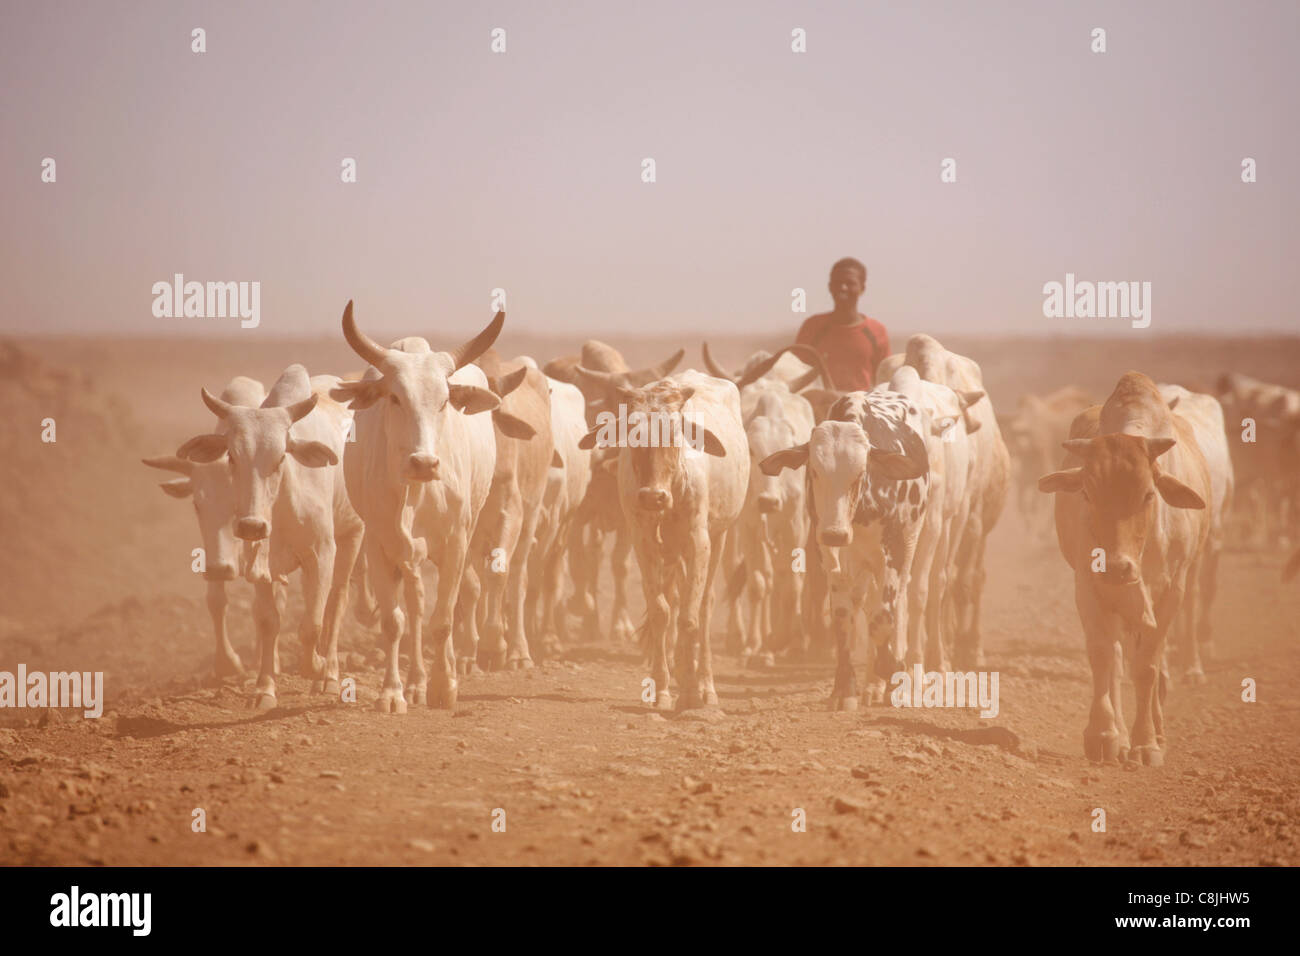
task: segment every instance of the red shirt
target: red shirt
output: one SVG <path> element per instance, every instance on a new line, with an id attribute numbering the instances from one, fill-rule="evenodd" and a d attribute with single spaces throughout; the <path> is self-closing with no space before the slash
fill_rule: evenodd
<path id="1" fill-rule="evenodd" d="M 874 379 L 875 371 L 880 362 L 890 354 L 888 335 L 883 325 L 870 317 L 862 316 L 860 322 L 850 325 L 842 324 L 831 312 L 810 317 L 803 323 L 795 343 L 811 345 L 823 355 L 836 389 L 846 391 L 871 389 Z"/>

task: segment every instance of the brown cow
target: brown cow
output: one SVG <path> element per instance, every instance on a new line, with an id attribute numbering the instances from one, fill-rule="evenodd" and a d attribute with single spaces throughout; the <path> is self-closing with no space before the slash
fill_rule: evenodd
<path id="1" fill-rule="evenodd" d="M 1194 613 L 1199 585 L 1199 565 L 1210 528 L 1211 477 L 1193 424 L 1168 408 L 1152 380 L 1139 372 L 1126 372 L 1105 403 L 1082 412 L 1072 424 L 1064 469 L 1041 477 L 1039 487 L 1044 493 L 1056 493 L 1056 524 L 1061 552 L 1074 571 L 1076 604 L 1084 630 L 1093 678 L 1092 708 L 1084 736 L 1085 754 L 1094 761 L 1131 760 L 1155 767 L 1164 762 L 1163 703 L 1168 682 L 1163 663 L 1166 637 L 1188 601 Z M 1138 706 L 1131 741 L 1122 715 L 1120 678 L 1125 651 L 1132 665 Z"/>

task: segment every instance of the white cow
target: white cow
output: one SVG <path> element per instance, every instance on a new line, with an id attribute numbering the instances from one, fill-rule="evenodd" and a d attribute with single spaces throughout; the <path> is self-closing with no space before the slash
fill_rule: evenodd
<path id="1" fill-rule="evenodd" d="M 875 391 L 902 393 L 921 408 L 930 468 L 930 482 L 925 517 L 910 575 L 907 653 L 905 659 L 909 671 L 914 664 L 923 662 L 927 671 L 948 671 L 951 636 L 943 634 L 947 622 L 943 613 L 953 565 L 956 561 L 970 510 L 969 485 L 973 463 L 972 440 L 964 410 L 984 396 L 980 391 L 955 392 L 947 386 L 923 380 L 911 366 L 901 366 L 887 384 L 877 385 Z"/>
<path id="2" fill-rule="evenodd" d="M 491 416 L 480 414 L 500 405 L 481 369 L 469 364 L 493 344 L 505 320 L 501 311 L 477 337 L 448 352 L 434 352 L 423 338 L 408 337 L 385 349 L 357 329 L 350 300 L 342 317 L 343 336 L 356 353 L 372 366 L 360 382 L 343 382 L 331 393 L 340 401 L 348 401 L 356 412 L 356 442 L 349 445 L 344 469 L 349 490 L 365 524 L 365 553 L 380 616 L 387 657 L 383 686 L 376 706 L 381 712 L 406 713 L 407 703 L 399 670 L 399 648 L 403 631 L 409 633 L 411 656 L 407 679 L 411 702 L 454 709 L 458 683 L 451 639 L 455 606 L 470 542 L 492 482 L 497 448 Z M 430 694 L 422 647 L 424 588 L 420 568 L 427 558 L 438 566 L 438 587 L 430 631 L 436 659 L 434 689 Z M 399 600 L 399 584 L 404 592 L 405 614 Z"/>
<path id="3" fill-rule="evenodd" d="M 680 709 L 717 704 L 710 641 L 713 583 L 726 536 L 740 514 L 748 487 L 748 454 L 737 389 L 733 383 L 690 370 L 640 388 L 615 387 L 629 427 L 639 419 L 655 431 L 638 442 L 631 430 L 624 442 L 611 434 L 607 424 L 599 424 L 582 438 L 581 447 L 617 444 L 619 493 L 627 527 L 631 532 L 640 570 L 647 609 L 646 629 L 657 708 L 671 709 L 676 692 Z M 677 681 L 674 689 L 669 680 L 669 619 L 674 606 L 678 613 Z M 584 377 L 601 375 L 584 369 Z"/>
<path id="4" fill-rule="evenodd" d="M 183 477 L 160 483 L 162 490 L 173 498 L 191 497 L 197 519 L 204 551 L 204 577 L 207 589 L 206 602 L 212 621 L 216 644 L 214 670 L 217 678 L 244 676 L 244 665 L 229 640 L 226 623 L 227 596 L 225 584 L 241 573 L 239 548 L 234 534 L 235 501 L 229 461 L 225 455 L 210 463 L 202 464 L 172 455 L 142 459 L 147 466 L 180 473 Z M 222 390 L 221 399 L 230 404 L 257 408 L 267 395 L 263 384 L 245 376 L 237 376 Z M 229 430 L 226 421 L 218 420 L 215 431 L 223 435 Z"/>
<path id="5" fill-rule="evenodd" d="M 553 657 L 561 651 L 560 635 L 566 625 L 562 604 L 565 560 L 569 547 L 580 544 L 579 528 L 574 518 L 587 493 L 592 478 L 591 451 L 578 446 L 587 429 L 585 399 L 580 389 L 569 383 L 548 377 L 554 450 L 529 575 L 529 618 L 539 634 L 542 653 Z"/>
<path id="6" fill-rule="evenodd" d="M 1232 460 L 1225 428 L 1223 409 L 1218 400 L 1209 395 L 1192 392 L 1178 385 L 1160 384 L 1158 390 L 1169 409 L 1189 423 L 1194 431 L 1210 475 L 1211 497 L 1206 503 L 1210 514 L 1209 530 L 1199 564 L 1199 586 L 1194 592 L 1195 602 L 1185 602 L 1183 619 L 1175 629 L 1174 648 L 1183 655 L 1186 669 L 1185 676 L 1194 683 L 1204 683 L 1206 679 L 1202 665 L 1202 654 L 1209 655 L 1212 651 L 1211 608 L 1217 592 L 1217 569 L 1224 545 L 1228 517 L 1234 497 L 1235 484 Z"/>
<path id="7" fill-rule="evenodd" d="M 964 670 L 983 666 L 983 656 L 980 614 L 983 589 L 986 577 L 985 558 L 987 539 L 1001 514 L 1007 496 L 1010 479 L 1010 456 L 998 426 L 992 402 L 988 398 L 973 403 L 963 410 L 963 417 L 972 439 L 973 470 L 969 485 L 970 507 L 954 570 L 952 611 L 955 617 L 954 652 L 956 666 Z M 930 335 L 918 334 L 909 338 L 904 353 L 891 355 L 881 362 L 877 375 L 877 381 L 887 380 L 903 364 L 914 367 L 924 380 L 948 386 L 958 393 L 984 391 L 981 369 L 974 360 L 950 351 Z"/>
<path id="8" fill-rule="evenodd" d="M 852 662 L 855 619 L 859 612 L 869 613 L 870 674 L 868 702 L 884 701 L 887 680 L 903 666 L 899 656 L 908 635 L 908 591 L 912 566 L 927 509 L 929 472 L 924 420 L 919 406 L 904 395 L 887 391 L 847 392 L 831 405 L 827 419 L 814 427 L 808 443 L 787 448 L 765 459 L 761 467 L 769 475 L 786 468 L 805 468 L 806 498 L 812 529 L 810 537 L 820 550 L 820 564 L 828 578 L 837 663 L 830 704 L 834 710 L 855 710 L 858 706 L 857 681 Z"/>
<path id="9" fill-rule="evenodd" d="M 328 694 L 338 694 L 337 635 L 364 529 L 348 498 L 340 465 L 347 428 L 347 410 L 315 390 L 305 368 L 297 364 L 287 367 L 258 408 L 234 405 L 201 390 L 204 403 L 227 427 L 226 433 L 195 436 L 178 449 L 177 456 L 207 463 L 229 456 L 235 499 L 235 535 L 254 546 L 248 576 L 255 588 L 254 609 L 261 659 L 253 704 L 262 710 L 276 706 L 275 653 L 281 619 L 273 585 L 286 583 L 287 575 L 301 567 L 305 608 L 299 629 L 302 674 L 316 679 L 314 690 Z M 315 388 L 326 388 L 338 379 L 318 378 Z"/>

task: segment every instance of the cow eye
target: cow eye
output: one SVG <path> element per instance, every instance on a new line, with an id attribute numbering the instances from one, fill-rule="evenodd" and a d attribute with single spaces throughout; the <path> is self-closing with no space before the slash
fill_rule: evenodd
<path id="1" fill-rule="evenodd" d="M 389 398 L 391 403 L 396 406 L 401 404 L 398 398 L 395 394 L 390 394 Z"/>
<path id="2" fill-rule="evenodd" d="M 1144 500 L 1144 504 L 1148 504 L 1155 499 L 1155 490 L 1149 490 L 1146 494 Z"/>

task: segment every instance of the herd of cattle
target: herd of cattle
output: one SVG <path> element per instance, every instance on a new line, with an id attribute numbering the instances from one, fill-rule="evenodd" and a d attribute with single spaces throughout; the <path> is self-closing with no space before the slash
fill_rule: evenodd
<path id="1" fill-rule="evenodd" d="M 1029 527 L 1050 534 L 1046 493 L 1054 495 L 1056 536 L 1071 569 L 1094 682 L 1084 750 L 1090 759 L 1158 764 L 1162 760 L 1167 637 L 1196 682 L 1210 637 L 1209 613 L 1235 496 L 1251 527 L 1296 536 L 1300 392 L 1229 374 L 1212 397 L 1127 371 L 1100 405 L 1077 387 L 1023 398 L 1014 416 L 996 416 L 977 363 L 921 333 L 881 364 L 872 391 L 836 392 L 817 353 L 799 346 L 754 355 L 733 375 L 702 350 L 706 371 L 673 372 L 685 351 L 652 368 L 630 369 L 616 349 L 595 341 L 542 367 L 526 356 L 507 362 L 491 349 L 505 322 L 501 312 L 470 341 L 444 352 L 413 336 L 383 347 L 360 330 L 349 301 L 342 318 L 344 340 L 368 366 L 362 374 L 313 376 L 291 364 L 270 389 L 238 376 L 217 397 L 202 389 L 213 427 L 146 465 L 181 474 L 161 486 L 171 497 L 192 497 L 200 527 L 219 678 L 245 672 L 226 632 L 226 583 L 241 575 L 251 582 L 259 661 L 253 704 L 276 706 L 277 645 L 287 577 L 299 569 L 305 608 L 299 626 L 301 670 L 322 694 L 340 693 L 339 626 L 353 591 L 359 621 L 379 626 L 387 659 L 377 708 L 401 714 L 411 702 L 454 708 L 461 677 L 481 668 L 530 667 L 534 654 L 556 656 L 563 635 L 601 636 L 597 583 L 606 562 L 613 578 L 612 634 L 621 641 L 641 633 L 656 708 L 716 706 L 711 635 L 715 597 L 722 592 L 732 646 L 746 664 L 771 664 L 776 654 L 835 653 L 831 708 L 855 709 L 861 697 L 852 657 L 858 637 L 867 637 L 867 703 L 883 701 L 891 674 L 918 664 L 931 672 L 983 667 L 980 615 L 987 540 L 1012 489 Z M 658 441 L 610 440 L 611 418 L 657 423 Z M 646 619 L 635 629 L 627 607 L 630 554 L 637 555 Z M 1121 711 L 1120 679 L 1127 668 L 1138 696 L 1131 736 Z M 436 567 L 436 595 L 427 625 L 424 563 Z"/>

